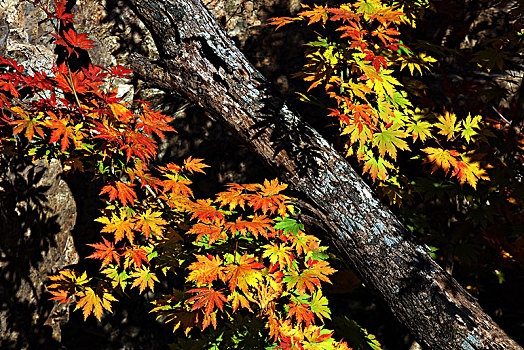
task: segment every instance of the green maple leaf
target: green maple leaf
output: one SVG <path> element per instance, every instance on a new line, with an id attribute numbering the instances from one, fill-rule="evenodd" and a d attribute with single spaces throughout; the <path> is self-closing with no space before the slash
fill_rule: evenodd
<path id="1" fill-rule="evenodd" d="M 467 143 L 468 143 L 472 140 L 473 136 L 477 135 L 479 133 L 473 129 L 480 129 L 479 122 L 481 121 L 482 117 L 478 115 L 472 118 L 470 113 L 465 120 L 462 120 L 462 124 L 463 128 L 461 132 L 461 136 L 465 138 Z"/>
<path id="2" fill-rule="evenodd" d="M 414 141 L 416 141 L 418 137 L 423 143 L 427 138 L 432 138 L 431 131 L 431 125 L 429 122 L 421 120 L 416 120 L 408 124 L 407 128 L 407 132 L 412 134 L 413 140 Z"/>
<path id="3" fill-rule="evenodd" d="M 276 221 L 280 221 L 273 226 L 276 230 L 282 230 L 284 234 L 290 233 L 291 232 L 295 236 L 297 235 L 300 230 L 304 231 L 304 225 L 291 218 L 287 217 L 281 219 L 277 217 Z"/>
<path id="4" fill-rule="evenodd" d="M 115 288 L 119 285 L 123 291 L 127 285 L 128 284 L 127 279 L 129 279 L 129 276 L 125 270 L 124 270 L 120 272 L 118 271 L 118 267 L 116 265 L 110 264 L 105 269 L 101 271 L 104 274 L 111 280 L 111 284 L 113 288 Z"/>
<path id="5" fill-rule="evenodd" d="M 386 179 L 388 172 L 387 168 L 392 169 L 395 167 L 391 163 L 384 159 L 385 158 L 380 157 L 376 159 L 371 152 L 367 152 L 364 156 L 365 161 L 363 169 L 363 172 L 369 172 L 374 181 L 377 177 L 380 181 Z"/>
<path id="6" fill-rule="evenodd" d="M 396 90 L 395 89 L 395 85 L 401 85 L 399 81 L 390 74 L 394 71 L 392 70 L 383 70 L 379 73 L 377 73 L 379 78 L 378 79 L 368 80 L 368 84 L 371 85 L 378 96 L 384 96 L 387 94 L 390 98 L 394 99 Z"/>
<path id="7" fill-rule="evenodd" d="M 394 159 L 396 159 L 397 152 L 397 148 L 403 150 L 409 150 L 407 143 L 403 139 L 408 135 L 403 131 L 398 129 L 401 127 L 397 124 L 387 129 L 383 127 L 381 132 L 374 134 L 373 142 L 373 146 L 378 147 L 380 156 L 383 157 L 387 153 Z"/>
<path id="8" fill-rule="evenodd" d="M 311 311 L 315 314 L 323 321 L 323 317 L 330 319 L 331 319 L 330 315 L 331 311 L 328 307 L 328 302 L 327 298 L 322 295 L 322 292 L 320 288 L 316 293 L 313 293 L 310 304 Z"/>

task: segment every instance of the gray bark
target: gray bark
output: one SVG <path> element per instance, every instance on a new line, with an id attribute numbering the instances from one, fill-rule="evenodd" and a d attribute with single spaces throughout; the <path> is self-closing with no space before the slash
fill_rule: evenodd
<path id="1" fill-rule="evenodd" d="M 370 189 L 344 159 L 314 130 L 289 109 L 285 102 L 273 94 L 267 81 L 243 56 L 202 3 L 197 0 L 127 0 L 151 32 L 161 55 L 160 61 L 153 63 L 135 53 L 130 58 L 130 63 L 137 73 L 152 83 L 167 90 L 179 92 L 208 111 L 230 128 L 241 139 L 304 200 L 302 204 L 326 232 L 328 239 L 337 250 L 339 255 L 359 273 L 364 283 L 378 293 L 400 322 L 404 324 L 418 341 L 429 349 L 521 349 L 519 345 L 508 337 L 481 308 L 474 298 L 465 291 L 455 280 L 433 261 L 424 249 L 409 238 L 405 227 L 376 197 Z"/>

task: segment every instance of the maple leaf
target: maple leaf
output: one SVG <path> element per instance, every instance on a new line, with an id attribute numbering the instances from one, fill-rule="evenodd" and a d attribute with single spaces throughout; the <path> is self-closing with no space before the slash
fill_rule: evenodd
<path id="1" fill-rule="evenodd" d="M 296 251 L 298 256 L 303 254 L 301 253 L 308 253 L 314 250 L 319 250 L 320 246 L 319 245 L 320 240 L 314 236 L 308 235 L 301 231 L 297 233 L 299 234 L 293 235 L 292 246 Z"/>
<path id="2" fill-rule="evenodd" d="M 328 307 L 328 302 L 327 298 L 322 295 L 322 291 L 320 288 L 318 291 L 312 294 L 310 304 L 311 311 L 315 314 L 323 321 L 323 317 L 330 319 L 331 319 L 330 315 L 330 311 Z"/>
<path id="3" fill-rule="evenodd" d="M 111 264 L 109 266 L 104 269 L 100 272 L 104 274 L 111 280 L 111 284 L 113 288 L 119 287 L 123 290 L 125 289 L 128 283 L 127 280 L 130 278 L 126 271 L 126 270 L 119 271 L 118 266 Z"/>
<path id="4" fill-rule="evenodd" d="M 219 225 L 224 223 L 224 213 L 212 206 L 210 200 L 198 199 L 196 202 L 192 203 L 190 210 L 192 213 L 191 219 L 195 219 L 195 218 L 204 223 L 214 223 Z"/>
<path id="5" fill-rule="evenodd" d="M 12 112 L 22 118 L 18 120 L 14 120 L 10 122 L 11 125 L 15 125 L 13 132 L 13 136 L 21 132 L 25 129 L 25 136 L 30 142 L 35 132 L 42 137 L 44 137 L 44 130 L 39 126 L 45 123 L 39 119 L 43 118 L 43 113 L 39 113 L 35 116 L 30 116 L 29 113 L 24 110 L 21 107 L 15 106 L 11 108 Z"/>
<path id="6" fill-rule="evenodd" d="M 328 15 L 327 6 L 324 6 L 314 5 L 314 8 L 310 10 L 306 10 L 299 13 L 297 14 L 300 16 L 308 17 L 309 19 L 308 25 L 321 21 L 324 25 L 328 19 Z M 311 7 L 307 5 L 302 5 L 305 9 L 310 9 Z"/>
<path id="7" fill-rule="evenodd" d="M 455 133 L 461 130 L 460 124 L 456 123 L 457 118 L 455 114 L 449 112 L 445 112 L 444 116 L 437 116 L 439 123 L 434 124 L 436 125 L 434 126 L 441 130 L 437 133 L 447 137 L 447 141 L 453 138 Z"/>
<path id="8" fill-rule="evenodd" d="M 268 244 L 263 246 L 264 250 L 263 255 L 264 258 L 269 258 L 272 265 L 276 265 L 274 264 L 279 264 L 280 268 L 282 269 L 287 266 L 291 266 L 294 259 L 292 251 L 292 248 L 287 246 L 284 244 L 271 243 L 273 244 Z"/>
<path id="9" fill-rule="evenodd" d="M 95 126 L 93 130 L 96 134 L 92 138 L 99 139 L 103 139 L 109 142 L 115 142 L 122 146 L 124 145 L 122 136 L 122 132 L 116 129 L 105 121 L 101 123 L 94 121 Z"/>
<path id="10" fill-rule="evenodd" d="M 377 160 L 371 153 L 372 152 L 367 152 L 364 156 L 365 164 L 364 162 L 363 172 L 369 172 L 373 180 L 377 178 L 380 180 L 386 180 L 388 172 L 387 169 L 392 169 L 395 167 L 389 162 L 380 156 Z"/>
<path id="11" fill-rule="evenodd" d="M 47 288 L 52 289 L 57 288 L 64 289 L 62 288 L 70 289 L 70 287 L 76 288 L 76 286 L 81 286 L 89 282 L 92 279 L 87 277 L 87 273 L 84 271 L 83 275 L 77 276 L 76 271 L 66 270 L 60 270 L 58 275 L 48 276 L 53 283 Z"/>
<path id="12" fill-rule="evenodd" d="M 234 234 L 237 232 L 246 238 L 248 232 L 252 234 L 255 238 L 258 238 L 259 234 L 265 237 L 268 237 L 268 230 L 273 231 L 271 224 L 273 223 L 273 220 L 269 218 L 264 215 L 258 215 L 256 213 L 250 221 L 243 220 L 239 217 L 235 223 L 230 222 L 226 222 L 224 228 Z"/>
<path id="13" fill-rule="evenodd" d="M 347 5 L 341 5 L 340 8 L 329 8 L 327 9 L 329 13 L 333 14 L 330 19 L 332 21 L 337 21 L 342 20 L 343 22 L 350 21 L 359 20 L 360 16 L 361 15 L 356 13 Z"/>
<path id="14" fill-rule="evenodd" d="M 251 195 L 248 204 L 252 206 L 255 211 L 260 209 L 265 214 L 269 211 L 273 214 L 276 210 L 280 216 L 284 216 L 287 210 L 285 203 L 290 198 L 278 193 L 288 187 L 286 184 L 280 184 L 277 179 L 271 181 L 265 180 L 259 191 L 255 194 Z"/>
<path id="15" fill-rule="evenodd" d="M 63 303 L 70 302 L 74 300 L 70 297 L 72 296 L 70 292 L 66 290 L 49 290 L 49 294 L 50 293 L 54 296 L 48 299 L 51 300 L 57 300 L 60 304 Z"/>
<path id="16" fill-rule="evenodd" d="M 156 277 L 155 273 L 151 272 L 149 268 L 142 266 L 140 270 L 135 272 L 130 275 L 130 277 L 136 277 L 132 284 L 131 288 L 135 287 L 139 287 L 140 293 L 142 293 L 148 286 L 154 292 L 154 281 L 159 282 L 158 278 Z"/>
<path id="17" fill-rule="evenodd" d="M 474 136 L 478 134 L 479 133 L 473 129 L 480 129 L 479 123 L 482 119 L 482 116 L 478 115 L 472 118 L 470 113 L 465 120 L 462 120 L 462 124 L 463 128 L 461 132 L 461 136 L 465 138 L 467 143 L 471 141 Z"/>
<path id="18" fill-rule="evenodd" d="M 364 51 L 367 45 L 364 40 L 364 36 L 367 35 L 367 31 L 362 29 L 361 23 L 353 21 L 349 21 L 348 25 L 342 26 L 336 29 L 336 31 L 343 31 L 340 37 L 343 38 L 349 37 L 354 43 L 352 46 L 356 44 Z"/>
<path id="19" fill-rule="evenodd" d="M 120 210 L 120 216 L 117 216 L 113 211 L 111 219 L 104 216 L 94 220 L 105 225 L 101 232 L 111 233 L 115 233 L 115 243 L 118 243 L 125 236 L 127 237 L 130 243 L 133 243 L 134 235 L 133 231 L 134 225 L 134 221 L 130 218 L 125 210 Z"/>
<path id="20" fill-rule="evenodd" d="M 184 161 L 184 168 L 192 174 L 195 172 L 206 173 L 201 169 L 205 168 L 209 167 L 209 166 L 203 163 L 202 164 L 203 159 L 193 158 L 191 156 L 185 160 Z"/>
<path id="21" fill-rule="evenodd" d="M 128 109 L 121 103 L 110 103 L 108 105 L 113 114 L 117 120 L 123 123 L 127 123 L 134 122 L 134 116 L 132 112 Z"/>
<path id="22" fill-rule="evenodd" d="M 452 176 L 456 176 L 458 178 L 461 185 L 466 182 L 476 189 L 476 185 L 479 179 L 490 180 L 486 173 L 484 169 L 481 169 L 478 162 L 471 162 L 471 159 L 468 157 L 462 157 L 463 159 L 457 161 L 453 170 Z"/>
<path id="23" fill-rule="evenodd" d="M 413 140 L 414 141 L 416 141 L 418 137 L 423 142 L 427 139 L 432 137 L 431 132 L 431 128 L 430 130 L 431 125 L 429 122 L 420 120 L 414 120 L 416 121 L 408 122 L 406 132 L 412 134 Z"/>
<path id="24" fill-rule="evenodd" d="M 88 34 L 84 33 L 79 34 L 73 29 L 69 29 L 68 31 L 64 32 L 64 36 L 67 41 L 71 46 L 80 48 L 86 50 L 96 46 L 95 41 L 88 39 Z"/>
<path id="25" fill-rule="evenodd" d="M 149 264 L 148 253 L 145 249 L 138 245 L 134 245 L 131 247 L 126 249 L 126 251 L 122 254 L 126 257 L 125 266 L 127 269 L 131 264 L 132 261 L 137 268 L 141 268 L 142 264 L 142 261 L 147 262 L 145 263 Z"/>
<path id="26" fill-rule="evenodd" d="M 1 74 L 0 77 L 0 90 L 6 91 L 10 93 L 11 93 L 14 98 L 18 98 L 21 96 L 17 89 L 16 89 L 15 85 L 10 76 L 11 75 L 5 74 Z"/>
<path id="27" fill-rule="evenodd" d="M 161 227 L 169 224 L 165 220 L 161 218 L 162 213 L 154 211 L 153 213 L 151 209 L 147 209 L 147 211 L 135 217 L 136 221 L 135 230 L 140 231 L 148 238 L 151 232 L 153 232 L 155 236 L 159 237 L 163 237 L 162 232 L 163 228 Z"/>
<path id="28" fill-rule="evenodd" d="M 101 268 L 102 268 L 110 263 L 114 260 L 119 265 L 120 258 L 119 253 L 114 249 L 114 245 L 103 237 L 103 243 L 89 244 L 88 245 L 96 249 L 95 253 L 94 253 L 87 257 L 88 258 L 98 259 L 102 260 L 102 264 Z"/>
<path id="29" fill-rule="evenodd" d="M 178 196 L 189 197 L 193 197 L 193 191 L 187 186 L 192 183 L 191 181 L 182 177 L 178 175 L 168 174 L 163 176 L 168 179 L 160 181 L 160 184 L 163 188 L 163 192 L 171 192 L 172 195 Z"/>
<path id="30" fill-rule="evenodd" d="M 111 301 L 118 301 L 112 295 L 104 291 L 96 293 L 91 287 L 87 287 L 84 291 L 79 292 L 78 295 L 80 298 L 75 308 L 75 310 L 82 308 L 84 317 L 84 321 L 91 313 L 100 321 L 103 310 L 105 309 L 112 312 L 111 305 Z"/>
<path id="31" fill-rule="evenodd" d="M 289 307 L 289 317 L 295 317 L 298 324 L 305 322 L 306 326 L 310 326 L 314 319 L 314 315 L 311 311 L 308 303 L 301 300 L 300 298 L 292 297 L 291 302 L 286 306 Z"/>
<path id="32" fill-rule="evenodd" d="M 300 19 L 301 18 L 289 17 L 276 17 L 268 19 L 268 21 L 270 25 L 275 25 L 277 26 L 275 30 L 277 30 L 281 27 L 287 24 L 291 23 L 295 21 L 299 21 Z"/>
<path id="33" fill-rule="evenodd" d="M 246 193 L 247 190 L 254 190 L 258 189 L 258 186 L 254 187 L 251 185 L 241 185 L 232 183 L 227 185 L 229 187 L 227 191 L 221 192 L 217 195 L 216 202 L 220 203 L 220 207 L 227 205 L 229 205 L 229 210 L 234 210 L 238 206 L 245 210 L 245 204 L 249 199 L 251 195 Z"/>
<path id="34" fill-rule="evenodd" d="M 224 280 L 228 282 L 231 292 L 238 286 L 241 291 L 248 293 L 249 286 L 256 287 L 263 278 L 261 273 L 259 270 L 264 268 L 264 265 L 256 261 L 256 257 L 248 257 L 246 252 L 239 260 L 237 264 L 231 264 L 225 267 L 225 271 L 226 275 Z"/>
<path id="35" fill-rule="evenodd" d="M 176 132 L 174 128 L 168 125 L 174 118 L 164 115 L 161 113 L 150 109 L 147 103 L 142 103 L 142 112 L 137 123 L 137 128 L 141 129 L 146 134 L 151 137 L 154 133 L 163 140 L 165 140 L 164 132 L 169 131 Z"/>
<path id="36" fill-rule="evenodd" d="M 236 292 L 232 292 L 228 298 L 228 301 L 231 301 L 231 304 L 234 312 L 238 309 L 239 305 L 240 306 L 247 309 L 251 312 L 253 312 L 253 311 L 250 306 L 249 300 L 243 295 L 241 293 L 234 291 Z"/>
<path id="37" fill-rule="evenodd" d="M 108 73 L 111 78 L 127 78 L 129 74 L 130 74 L 134 71 L 131 69 L 126 68 L 120 64 L 116 64 L 118 65 L 107 68 Z"/>
<path id="38" fill-rule="evenodd" d="M 188 293 L 199 293 L 187 300 L 188 303 L 194 302 L 191 308 L 191 312 L 205 307 L 204 312 L 204 318 L 202 326 L 202 329 L 205 329 L 210 323 L 213 319 L 212 313 L 216 306 L 222 311 L 223 309 L 224 302 L 227 302 L 227 298 L 219 291 L 221 290 L 216 291 L 210 287 L 208 288 L 197 288 L 188 290 Z M 216 328 L 216 319 L 214 319 L 214 325 Z"/>
<path id="39" fill-rule="evenodd" d="M 85 134 L 78 130 L 84 125 L 81 123 L 75 126 L 71 124 L 67 118 L 61 118 L 57 116 L 53 113 L 49 113 L 50 119 L 46 121 L 46 125 L 53 130 L 51 135 L 50 142 L 51 143 L 57 142 L 61 137 L 61 148 L 62 152 L 65 152 L 69 145 L 69 138 L 71 138 L 75 147 L 80 147 L 82 144 L 81 140 L 85 137 Z"/>
<path id="40" fill-rule="evenodd" d="M 88 92 L 90 88 L 89 81 L 85 77 L 82 71 L 74 72 L 70 71 L 65 64 L 63 64 L 53 70 L 56 75 L 52 78 L 64 92 L 74 93 L 72 94 L 83 93 Z"/>
<path id="41" fill-rule="evenodd" d="M 442 168 L 447 175 L 451 167 L 455 167 L 457 163 L 457 158 L 460 154 L 455 150 L 447 150 L 440 148 L 436 148 L 429 147 L 421 150 L 427 154 L 427 161 L 432 163 L 432 173 L 438 169 L 438 168 Z"/>
<path id="42" fill-rule="evenodd" d="M 50 300 L 58 300 L 61 304 L 72 300 L 70 297 L 77 293 L 77 288 L 82 286 L 89 282 L 92 278 L 88 278 L 86 272 L 79 276 L 73 271 L 65 270 L 61 270 L 58 275 L 48 276 L 49 280 L 53 282 L 47 288 L 50 293 L 55 296 Z"/>
<path id="43" fill-rule="evenodd" d="M 384 25 L 379 26 L 376 30 L 371 32 L 372 36 L 377 36 L 386 46 L 392 42 L 396 42 L 397 39 L 392 38 L 391 36 L 395 36 L 400 34 L 401 33 L 397 30 L 393 28 L 389 28 L 387 23 Z"/>
<path id="44" fill-rule="evenodd" d="M 194 281 L 198 287 L 200 286 L 208 284 L 218 279 L 223 280 L 225 276 L 223 262 L 219 257 L 215 257 L 208 254 L 207 256 L 201 255 L 195 255 L 197 259 L 197 262 L 193 262 L 187 269 L 191 270 L 186 280 L 188 282 Z"/>
<path id="45" fill-rule="evenodd" d="M 108 193 L 111 201 L 115 200 L 118 196 L 118 198 L 124 207 L 128 204 L 133 204 L 134 200 L 138 198 L 135 192 L 132 188 L 133 184 L 128 184 L 118 181 L 111 181 L 110 184 L 103 187 L 99 195 L 106 193 Z"/>
<path id="46" fill-rule="evenodd" d="M 197 223 L 191 229 L 186 232 L 186 234 L 196 234 L 198 235 L 195 242 L 199 242 L 202 237 L 208 236 L 208 243 L 211 244 L 215 242 L 219 239 L 227 240 L 227 235 L 226 231 L 222 225 L 209 224 Z"/>
<path id="47" fill-rule="evenodd" d="M 151 159 L 155 158 L 157 153 L 157 145 L 156 141 L 145 135 L 139 132 L 135 132 L 129 131 L 124 136 L 126 141 L 119 150 L 126 150 L 127 162 L 134 156 L 139 158 L 142 162 L 147 163 Z"/>
<path id="48" fill-rule="evenodd" d="M 56 0 L 53 5 L 54 9 L 55 17 L 60 20 L 63 21 L 64 24 L 69 23 L 74 23 L 73 19 L 74 15 L 70 13 L 67 13 L 66 8 L 66 6 L 67 0 Z"/>
<path id="49" fill-rule="evenodd" d="M 285 273 L 283 280 L 286 284 L 288 290 L 295 288 L 300 295 L 305 294 L 306 288 L 310 293 L 314 293 L 315 287 L 320 287 L 320 281 L 331 282 L 327 276 L 332 274 L 337 271 L 330 267 L 326 261 L 319 261 L 301 272 L 295 270 Z"/>
<path id="50" fill-rule="evenodd" d="M 378 73 L 377 72 L 378 78 L 376 79 L 370 79 L 368 82 L 368 86 L 372 86 L 377 95 L 382 96 L 388 95 L 391 99 L 395 100 L 395 85 L 402 85 L 399 81 L 390 74 L 394 71 L 385 69 Z"/>
<path id="51" fill-rule="evenodd" d="M 333 332 L 314 325 L 310 325 L 304 329 L 304 339 L 303 346 L 305 350 L 350 350 L 353 348 L 349 348 L 345 342 L 341 342 L 335 345 L 332 337 Z M 378 350 L 381 348 L 372 347 L 376 350 Z"/>
<path id="52" fill-rule="evenodd" d="M 403 140 L 407 135 L 403 130 L 399 130 L 400 126 L 399 123 L 388 128 L 382 127 L 380 132 L 375 133 L 373 139 L 373 145 L 378 147 L 380 156 L 383 158 L 386 152 L 394 159 L 396 159 L 397 152 L 396 148 L 403 150 L 409 150 L 407 143 Z"/>

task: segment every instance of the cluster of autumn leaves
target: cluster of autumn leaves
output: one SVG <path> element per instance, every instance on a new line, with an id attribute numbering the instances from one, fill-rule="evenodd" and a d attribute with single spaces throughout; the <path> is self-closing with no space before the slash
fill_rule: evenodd
<path id="1" fill-rule="evenodd" d="M 440 169 L 454 177 L 462 184 L 467 183 L 475 189 L 479 179 L 488 179 L 478 146 L 471 140 L 480 141 L 482 116 L 468 117 L 460 121 L 451 111 L 439 116 L 413 107 L 409 100 L 401 82 L 393 76 L 395 65 L 401 70 L 408 66 L 412 76 L 416 70 L 420 73 L 436 60 L 423 52 L 415 54 L 400 41 L 399 25 L 415 24 L 396 6 L 388 5 L 379 0 L 360 0 L 334 8 L 316 5 L 312 7 L 303 4 L 304 10 L 295 17 L 273 18 L 270 23 L 278 27 L 295 22 L 305 22 L 309 25 L 319 25 L 333 33 L 339 33 L 340 39 L 319 36 L 317 40 L 307 44 L 306 63 L 300 74 L 304 80 L 311 83 L 309 90 L 321 85 L 336 106 L 329 115 L 338 119 L 342 136 L 347 137 L 345 147 L 347 156 L 355 155 L 363 167 L 363 173 L 369 173 L 372 179 L 381 181 L 381 186 L 400 186 L 399 179 L 403 171 L 396 162 L 398 151 L 412 151 L 416 157 L 430 163 L 433 171 Z M 431 142 L 431 147 L 421 147 Z M 399 197 L 392 195 L 392 202 Z M 410 86 L 424 86 L 420 83 Z"/>
<path id="2" fill-rule="evenodd" d="M 154 292 L 159 281 L 169 281 L 176 275 L 184 280 L 153 301 L 153 309 L 164 321 L 187 333 L 194 327 L 204 329 L 235 317 L 234 312 L 249 312 L 265 320 L 269 339 L 278 349 L 347 349 L 347 344 L 332 339 L 333 332 L 323 328 L 323 320 L 331 316 L 321 286 L 335 271 L 326 260 L 327 256 L 318 239 L 304 232 L 291 199 L 280 193 L 287 187 L 276 180 L 247 185 L 232 184 L 213 199 L 194 199 L 190 176 L 208 167 L 200 159 L 188 158 L 180 165 L 172 163 L 157 167 L 151 165 L 158 152 L 157 139 L 164 140 L 164 133 L 174 131 L 169 124 L 173 119 L 155 111 L 144 101 L 125 103 L 117 96 L 116 79 L 126 78 L 132 72 L 121 66 L 106 68 L 92 65 L 74 72 L 65 64 L 53 68 L 51 74 L 28 71 L 11 59 L 0 58 L 2 69 L 0 76 L 0 153 L 5 154 L 22 154 L 33 158 L 60 159 L 68 172 L 89 172 L 102 184 L 100 194 L 107 204 L 97 222 L 101 223 L 101 241 L 89 245 L 95 250 L 88 258 L 100 260 L 100 275 L 91 277 L 84 272 L 64 270 L 50 277 L 49 290 L 54 301 L 74 303 L 86 317 L 92 314 L 100 320 L 104 310 L 110 311 L 117 296 L 135 288 L 141 293 Z M 439 169 L 474 188 L 480 179 L 488 179 L 476 147 L 484 138 L 481 116 L 468 116 L 460 120 L 451 112 L 433 115 L 413 107 L 391 67 L 420 71 L 435 60 L 424 54 L 415 54 L 400 42 L 398 26 L 408 21 L 402 12 L 377 0 L 360 0 L 351 5 L 305 7 L 296 17 L 275 18 L 271 21 L 278 27 L 296 21 L 306 21 L 310 24 L 335 25 L 341 40 L 318 39 L 308 44 L 310 48 L 302 75 L 313 87 L 322 86 L 335 105 L 330 114 L 339 120 L 342 135 L 347 135 L 346 153 L 355 155 L 372 178 L 397 186 L 400 170 L 395 163 L 398 152 L 417 148 L 419 157 L 431 164 L 433 172 Z M 86 35 L 69 30 L 60 33 L 59 26 L 73 23 L 73 16 L 65 11 L 65 0 L 45 4 L 35 1 L 56 23 L 55 44 L 63 46 L 71 57 L 95 44 Z M 24 98 L 23 93 L 29 91 L 29 99 Z"/>
<path id="3" fill-rule="evenodd" d="M 67 172 L 89 172 L 101 186 L 100 197 L 107 202 L 97 221 L 102 224 L 100 241 L 89 245 L 95 250 L 88 258 L 100 260 L 100 273 L 94 276 L 73 269 L 63 270 L 49 277 L 48 290 L 59 303 L 71 303 L 87 317 L 93 315 L 100 320 L 105 309 L 110 312 L 118 297 L 135 288 L 140 293 L 153 292 L 161 279 L 168 283 L 181 276 L 184 283 L 172 283 L 173 291 L 153 300 L 153 312 L 187 333 L 194 327 L 204 329 L 234 317 L 240 308 L 266 321 L 268 331 L 267 341 L 280 349 L 302 348 L 347 349 L 347 344 L 332 339 L 333 332 L 323 328 L 323 320 L 331 315 L 321 288 L 321 282 L 329 282 L 329 276 L 335 272 L 326 260 L 325 249 L 315 237 L 305 233 L 303 225 L 293 218 L 296 212 L 291 199 L 281 193 L 287 186 L 275 180 L 249 185 L 232 184 L 214 199 L 194 199 L 190 176 L 204 171 L 202 160 L 189 157 L 181 165 L 171 164 L 155 167 L 150 164 L 159 151 L 155 138 L 164 140 L 164 132 L 175 131 L 169 125 L 171 118 L 151 109 L 148 103 L 136 100 L 132 106 L 118 98 L 115 80 L 126 77 L 130 71 L 120 66 L 107 68 L 92 65 L 74 72 L 65 63 L 53 68 L 51 73 L 28 71 L 11 59 L 0 58 L 3 67 L 0 76 L 0 151 L 4 154 L 19 154 L 38 159 L 60 159 Z M 88 49 L 94 45 L 85 34 L 79 34 L 70 29 L 60 34 L 59 26 L 73 23 L 73 17 L 65 11 L 65 0 L 49 3 L 34 2 L 56 21 L 55 44 L 64 46 L 71 59 L 79 50 Z"/>

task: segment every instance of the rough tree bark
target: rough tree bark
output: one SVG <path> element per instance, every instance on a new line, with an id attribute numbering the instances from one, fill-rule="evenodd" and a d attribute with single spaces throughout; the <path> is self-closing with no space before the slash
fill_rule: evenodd
<path id="1" fill-rule="evenodd" d="M 136 54 L 130 57 L 131 66 L 139 75 L 165 89 L 181 93 L 207 110 L 229 127 L 271 168 L 299 194 L 307 208 L 327 233 L 327 237 L 343 259 L 359 273 L 365 284 L 380 295 L 400 322 L 404 324 L 417 339 L 429 349 L 521 349 L 519 345 L 507 336 L 456 281 L 433 261 L 424 249 L 413 242 L 407 235 L 407 230 L 395 216 L 381 204 L 370 189 L 342 157 L 314 130 L 289 109 L 286 103 L 273 94 L 267 81 L 246 59 L 199 0 L 127 0 L 152 33 L 161 56 L 161 61 L 154 63 Z"/>

